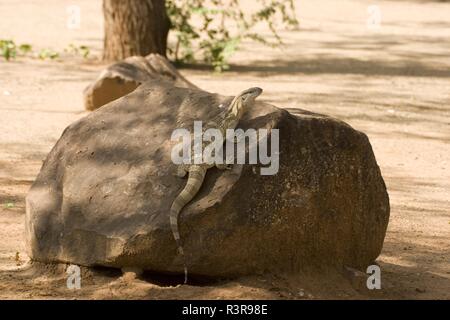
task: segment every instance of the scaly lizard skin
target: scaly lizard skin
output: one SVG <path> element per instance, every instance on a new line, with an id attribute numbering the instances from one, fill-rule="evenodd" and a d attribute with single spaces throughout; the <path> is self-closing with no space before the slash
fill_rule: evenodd
<path id="1" fill-rule="evenodd" d="M 178 228 L 178 217 L 183 207 L 191 201 L 197 193 L 201 187 L 208 169 L 216 166 L 220 169 L 226 169 L 229 167 L 225 164 L 207 164 L 204 158 L 204 163 L 187 165 L 179 165 L 177 175 L 183 177 L 189 172 L 189 176 L 186 185 L 174 201 L 170 210 L 170 223 L 173 235 L 177 245 L 179 254 L 183 257 L 185 279 L 183 283 L 187 283 L 187 276 L 188 274 L 186 261 L 183 248 L 181 244 L 180 236 Z M 221 113 L 214 119 L 208 122 L 203 129 L 205 131 L 210 128 L 214 128 L 219 130 L 224 138 L 226 135 L 226 129 L 235 129 L 246 107 L 252 104 L 258 96 L 262 93 L 262 89 L 255 87 L 246 90 L 234 97 L 228 108 Z"/>

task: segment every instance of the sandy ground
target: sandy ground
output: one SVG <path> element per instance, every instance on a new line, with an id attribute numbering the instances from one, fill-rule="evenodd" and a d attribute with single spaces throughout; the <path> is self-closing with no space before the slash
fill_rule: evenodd
<path id="1" fill-rule="evenodd" d="M 298 31 L 280 31 L 286 42 L 284 48 L 274 49 L 244 42 L 242 49 L 233 59 L 232 71 L 217 75 L 199 67 L 180 70 L 188 79 L 206 90 L 231 95 L 249 86 L 259 86 L 265 89 L 263 98 L 280 107 L 291 109 L 300 108 L 337 117 L 368 134 L 388 188 L 391 204 L 391 218 L 382 254 L 377 261 L 382 269 L 382 290 L 375 292 L 357 288 L 343 277 L 334 275 L 329 277 L 272 275 L 258 276 L 215 283 L 201 281 L 192 286 L 177 285 L 175 280 L 148 275 L 142 280 L 136 280 L 106 271 L 85 271 L 80 291 L 67 290 L 65 276 L 58 268 L 49 268 L 46 272 L 30 269 L 23 242 L 24 216 L 24 198 L 44 159 L 67 125 L 85 115 L 82 102 L 82 90 L 105 67 L 99 60 L 102 47 L 102 24 L 101 1 L 83 0 L 75 1 L 47 0 L 45 6 L 39 1 L 3 0 L 0 4 L 0 37 L 31 44 L 36 48 L 51 47 L 61 52 L 69 43 L 90 46 L 92 53 L 90 59 L 66 56 L 57 61 L 42 61 L 31 58 L 21 58 L 11 62 L 0 61 L 0 298 L 90 298 L 143 298 L 147 299 L 186 298 L 214 299 L 219 298 L 281 298 L 286 299 L 345 298 L 450 299 L 450 293 L 450 89 L 450 4 L 430 1 L 378 1 L 382 19 L 379 30 L 367 28 L 368 7 L 373 1 L 328 0 L 302 1 L 297 8 L 301 25 Z M 66 28 L 68 6 L 75 3 L 81 7 L 81 29 L 70 30 Z"/>

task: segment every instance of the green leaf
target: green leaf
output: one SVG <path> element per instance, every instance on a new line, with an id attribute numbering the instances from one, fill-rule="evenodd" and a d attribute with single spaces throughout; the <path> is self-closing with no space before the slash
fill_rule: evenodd
<path id="1" fill-rule="evenodd" d="M 29 44 L 22 44 L 19 46 L 19 50 L 23 52 L 22 53 L 26 54 L 27 53 L 32 51 L 32 46 Z"/>
<path id="2" fill-rule="evenodd" d="M 15 58 L 16 56 L 16 46 L 13 40 L 0 40 L 0 55 L 3 56 L 8 62 L 11 58 Z"/>
<path id="3" fill-rule="evenodd" d="M 218 72 L 229 69 L 228 61 L 239 48 L 239 44 L 242 39 L 248 39 L 273 47 L 281 45 L 282 40 L 277 31 L 280 23 L 287 25 L 298 25 L 295 15 L 294 0 L 282 0 L 256 1 L 252 10 L 253 14 L 243 10 L 240 5 L 241 0 L 166 0 L 167 13 L 171 21 L 171 35 L 176 39 L 172 43 L 169 37 L 168 54 L 177 62 L 193 61 L 197 56 L 201 56 L 205 62 L 212 66 Z M 277 41 L 268 41 L 262 36 L 254 31 L 255 26 L 265 24 Z"/>
<path id="4" fill-rule="evenodd" d="M 45 49 L 43 49 L 39 52 L 38 57 L 43 60 L 47 59 L 47 58 L 51 59 L 55 59 L 59 57 L 59 54 L 57 52 L 47 48 Z"/>
<path id="5" fill-rule="evenodd" d="M 15 204 L 12 202 L 7 202 L 9 203 L 5 203 L 4 206 L 4 207 L 8 209 L 13 208 L 14 208 Z"/>
<path id="6" fill-rule="evenodd" d="M 89 56 L 90 52 L 90 51 L 89 47 L 83 45 L 82 44 L 79 48 L 83 57 L 83 58 L 87 58 Z"/>

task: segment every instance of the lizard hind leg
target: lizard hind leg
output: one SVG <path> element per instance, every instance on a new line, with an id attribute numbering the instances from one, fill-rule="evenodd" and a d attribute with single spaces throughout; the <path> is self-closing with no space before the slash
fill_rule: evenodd
<path id="1" fill-rule="evenodd" d="M 177 176 L 181 178 L 185 177 L 188 172 L 187 168 L 183 165 L 181 165 L 177 167 L 176 177 Z"/>

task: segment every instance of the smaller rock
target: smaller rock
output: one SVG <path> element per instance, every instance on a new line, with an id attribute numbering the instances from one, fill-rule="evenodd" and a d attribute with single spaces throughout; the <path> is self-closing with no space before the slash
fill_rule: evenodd
<path id="1" fill-rule="evenodd" d="M 156 80 L 160 82 L 167 82 L 179 87 L 190 88 L 196 89 L 197 87 L 181 75 L 171 64 L 167 59 L 157 54 L 151 54 L 145 57 L 139 56 L 133 56 L 111 65 L 101 72 L 98 78 L 84 90 L 84 102 L 86 110 L 94 110 L 135 90 L 141 83 L 151 80 Z"/>

